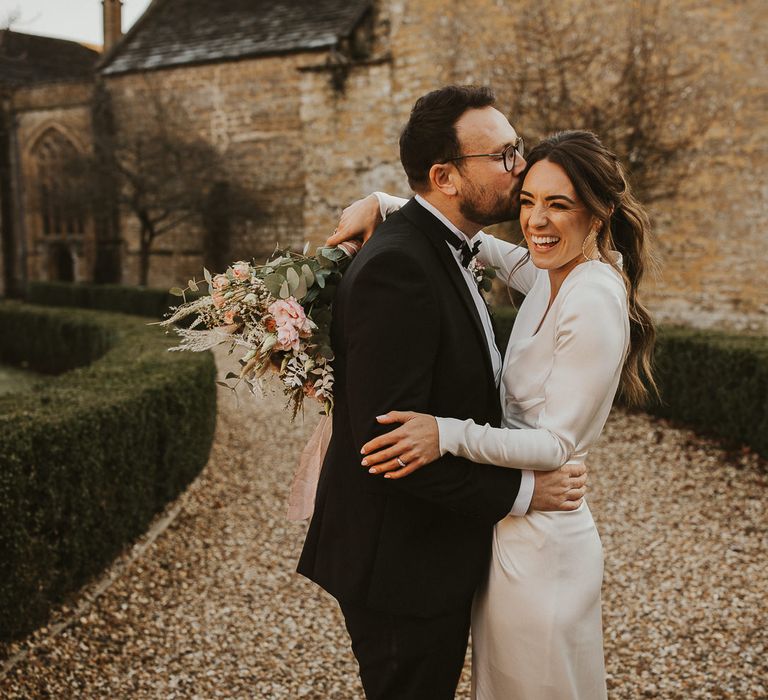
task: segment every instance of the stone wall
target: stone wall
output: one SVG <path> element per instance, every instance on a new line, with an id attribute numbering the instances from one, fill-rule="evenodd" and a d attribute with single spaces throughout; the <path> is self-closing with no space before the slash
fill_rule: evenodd
<path id="1" fill-rule="evenodd" d="M 768 100 L 768 6 L 758 0 L 745 0 L 738 3 L 687 3 L 683 17 L 697 30 L 684 33 L 687 43 L 678 50 L 696 54 L 704 64 L 714 66 L 705 79 L 714 80 L 722 109 L 711 128 L 702 130 L 700 143 L 692 157 L 691 172 L 678 197 L 651 205 L 661 275 L 646 282 L 645 298 L 658 320 L 702 326 L 768 330 L 768 309 L 760 283 L 768 276 L 768 178 L 768 122 L 765 117 Z M 414 100 L 429 89 L 451 82 L 492 84 L 498 93 L 500 109 L 509 114 L 517 84 L 513 67 L 516 47 L 506 40 L 516 16 L 508 4 L 487 0 L 474 3 L 450 3 L 440 0 L 413 3 L 391 0 L 380 4 L 377 27 L 382 53 L 392 55 L 388 63 L 361 64 L 351 70 L 344 94 L 334 94 L 322 72 L 304 73 L 302 107 L 306 143 L 313 149 L 313 168 L 307 172 L 307 229 L 310 240 L 319 241 L 332 229 L 342 205 L 371 190 L 392 188 L 398 195 L 409 193 L 397 157 L 397 135 Z M 536 129 L 509 116 L 522 135 Z"/>
<path id="2" fill-rule="evenodd" d="M 510 41 L 517 11 L 514 4 L 490 0 L 462 3 L 445 0 L 378 0 L 370 56 L 339 67 L 343 60 L 323 52 L 267 57 L 109 77 L 107 81 L 119 127 L 139 121 L 148 96 L 154 93 L 177 101 L 185 128 L 213 144 L 224 158 L 231 178 L 256 192 L 263 215 L 235 231 L 228 253 L 232 259 L 266 256 L 277 243 L 299 247 L 305 240 L 320 244 L 333 228 L 343 205 L 374 189 L 385 189 L 407 196 L 407 184 L 398 160 L 397 138 L 415 99 L 425 92 L 448 82 L 493 84 L 502 110 L 509 113 L 519 86 L 514 66 L 518 48 Z M 646 297 L 658 319 L 700 325 L 768 329 L 768 316 L 760 283 L 768 274 L 768 185 L 766 173 L 768 129 L 765 113 L 768 100 L 768 6 L 759 0 L 719 1 L 706 5 L 685 0 L 690 24 L 681 52 L 698 53 L 706 64 L 721 68 L 707 77 L 716 83 L 722 107 L 715 124 L 703 133 L 692 163 L 692 174 L 677 197 L 651 206 L 662 272 L 660 278 L 647 284 Z M 57 123 L 84 138 L 88 126 L 87 87 L 51 86 L 25 91 L 17 106 L 22 151 L 42 122 Z M 200 273 L 203 257 L 202 230 L 188 225 L 157 240 L 149 282 L 152 286 L 172 286 Z M 138 230 L 135 220 L 125 212 L 122 218 L 124 282 L 137 281 Z M 33 224 L 26 225 L 30 243 L 30 276 L 45 276 Z M 537 130 L 511 115 L 511 120 L 524 136 Z"/>
<path id="3" fill-rule="evenodd" d="M 760 0 L 746 0 L 739 2 L 720 2 L 700 6 L 694 16 L 705 29 L 691 37 L 692 47 L 718 64 L 717 88 L 721 96 L 721 110 L 713 126 L 702 137 L 694 159 L 691 175 L 677 198 L 653 206 L 661 264 L 661 276 L 649 289 L 648 300 L 657 318 L 704 327 L 732 327 L 768 331 L 768 306 L 763 284 L 768 275 L 768 53 L 768 5 Z M 717 46 L 716 56 L 709 48 Z"/>
<path id="4" fill-rule="evenodd" d="M 131 122 L 142 119 L 141 112 L 149 94 L 154 92 L 177 107 L 187 129 L 215 146 L 226 162 L 227 176 L 255 193 L 261 212 L 259 220 L 247 223 L 237 231 L 230 245 L 230 259 L 265 257 L 279 244 L 300 247 L 304 239 L 304 201 L 306 160 L 301 140 L 302 130 L 300 112 L 299 67 L 316 59 L 314 53 L 185 67 L 111 77 L 107 81 L 118 128 L 130 128 Z M 168 286 L 184 282 L 194 275 L 201 276 L 203 233 L 198 226 L 186 226 L 157 238 L 149 280 L 150 286 Z M 122 219 L 122 232 L 126 242 L 123 279 L 130 284 L 138 279 L 138 226 L 134 218 L 124 211 Z"/>

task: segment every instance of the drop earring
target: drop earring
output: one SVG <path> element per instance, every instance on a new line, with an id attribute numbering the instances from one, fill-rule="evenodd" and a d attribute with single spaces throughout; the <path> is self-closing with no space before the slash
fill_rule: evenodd
<path id="1" fill-rule="evenodd" d="M 585 238 L 582 247 L 582 252 L 583 256 L 586 261 L 597 260 L 602 260 L 597 244 L 597 237 L 601 227 L 596 228 L 592 227 L 589 233 Z M 587 254 L 587 243 L 591 238 L 592 240 L 590 245 L 592 256 Z"/>

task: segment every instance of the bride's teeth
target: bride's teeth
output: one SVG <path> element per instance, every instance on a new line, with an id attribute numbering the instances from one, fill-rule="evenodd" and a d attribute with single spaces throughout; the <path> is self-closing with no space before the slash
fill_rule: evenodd
<path id="1" fill-rule="evenodd" d="M 537 236 L 532 236 L 532 239 L 535 244 L 539 245 L 551 243 L 557 243 L 560 239 L 556 237 L 546 236 L 541 237 Z"/>

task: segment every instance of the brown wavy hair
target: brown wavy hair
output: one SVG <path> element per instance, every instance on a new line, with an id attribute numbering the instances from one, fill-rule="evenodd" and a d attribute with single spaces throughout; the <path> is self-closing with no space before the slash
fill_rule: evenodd
<path id="1" fill-rule="evenodd" d="M 552 162 L 563 168 L 584 205 L 600 223 L 596 245 L 602 259 L 612 265 L 624 280 L 628 297 L 630 332 L 630 346 L 622 371 L 619 394 L 631 405 L 644 404 L 652 395 L 658 398 L 658 389 L 653 376 L 653 352 L 656 334 L 650 314 L 639 300 L 638 289 L 646 271 L 656 265 L 650 250 L 650 221 L 642 205 L 633 195 L 623 167 L 615 154 L 605 147 L 593 132 L 575 130 L 559 132 L 547 137 L 526 155 L 527 166 L 521 177 L 521 182 L 535 163 L 545 160 Z M 612 260 L 610 250 L 617 250 L 622 256 L 622 267 Z"/>

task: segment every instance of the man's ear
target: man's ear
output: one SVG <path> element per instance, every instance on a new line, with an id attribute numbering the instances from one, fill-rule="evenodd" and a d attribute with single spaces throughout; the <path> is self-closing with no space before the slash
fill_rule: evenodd
<path id="1" fill-rule="evenodd" d="M 456 181 L 458 175 L 456 167 L 451 163 L 444 163 L 440 164 L 433 164 L 430 169 L 429 173 L 429 177 L 432 188 L 441 192 L 447 196 L 456 196 L 458 192 Z"/>

